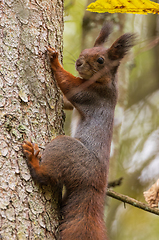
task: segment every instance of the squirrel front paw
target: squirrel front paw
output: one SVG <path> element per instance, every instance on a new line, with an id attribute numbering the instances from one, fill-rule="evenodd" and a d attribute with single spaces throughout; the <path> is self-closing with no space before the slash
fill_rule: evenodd
<path id="1" fill-rule="evenodd" d="M 40 150 L 39 149 L 37 144 L 32 144 L 31 142 L 27 141 L 22 145 L 23 151 L 24 153 L 27 158 L 29 164 L 34 165 L 36 161 L 37 162 L 38 161 L 39 163 L 39 159 L 41 158 L 41 155 L 39 155 Z"/>
<path id="2" fill-rule="evenodd" d="M 55 50 L 55 48 L 49 46 L 48 48 L 47 46 L 48 54 L 49 56 L 51 61 L 55 59 L 56 58 L 58 58 L 58 52 L 59 51 Z"/>

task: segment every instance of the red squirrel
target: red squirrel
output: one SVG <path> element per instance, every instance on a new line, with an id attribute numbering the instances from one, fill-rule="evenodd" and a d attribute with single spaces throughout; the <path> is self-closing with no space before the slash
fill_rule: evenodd
<path id="1" fill-rule="evenodd" d="M 48 47 L 48 52 L 53 73 L 58 85 L 65 96 L 71 103 L 78 112 L 78 118 L 77 125 L 74 132 L 74 137 L 66 136 L 58 136 L 47 145 L 41 157 L 39 157 L 39 150 L 38 146 L 27 141 L 23 145 L 23 151 L 27 158 L 27 162 L 32 176 L 35 181 L 44 184 L 64 184 L 66 188 L 66 196 L 62 199 L 61 211 L 62 219 L 59 227 L 61 240 L 107 240 L 104 218 L 104 205 L 106 192 L 109 163 L 110 149 L 112 137 L 114 115 L 114 111 L 117 100 L 117 85 L 116 74 L 121 61 L 131 47 L 134 46 L 135 35 L 128 33 L 123 35 L 114 42 L 111 47 L 107 49 L 103 46 L 110 33 L 110 26 L 106 23 L 102 28 L 99 35 L 96 40 L 93 48 L 83 50 L 76 62 L 76 69 L 81 77 L 76 77 L 63 69 L 58 59 L 58 53 L 54 48 Z"/>

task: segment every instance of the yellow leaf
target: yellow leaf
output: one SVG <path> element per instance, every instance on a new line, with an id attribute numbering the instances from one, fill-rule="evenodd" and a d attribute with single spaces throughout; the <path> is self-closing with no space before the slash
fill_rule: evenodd
<path id="1" fill-rule="evenodd" d="M 94 12 L 105 13 L 103 12 L 116 13 L 122 13 L 141 14 L 153 13 L 154 14 L 159 13 L 159 4 L 148 0 L 98 0 L 95 2 L 90 4 L 87 8 L 88 11 Z"/>

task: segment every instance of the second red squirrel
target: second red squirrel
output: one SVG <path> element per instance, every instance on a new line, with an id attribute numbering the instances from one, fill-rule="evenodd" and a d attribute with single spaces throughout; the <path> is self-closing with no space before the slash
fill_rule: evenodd
<path id="1" fill-rule="evenodd" d="M 76 127 L 74 133 L 74 137 L 66 136 L 59 136 L 49 143 L 42 154 L 40 163 L 39 160 L 39 150 L 37 146 L 27 141 L 23 145 L 23 149 L 26 156 L 32 177 L 40 183 L 58 184 L 59 182 L 65 185 L 67 194 L 63 200 L 61 208 L 61 213 L 63 217 L 60 224 L 60 240 L 106 240 L 107 236 L 103 217 L 104 213 L 104 204 L 106 192 L 109 163 L 110 149 L 112 137 L 114 115 L 114 111 L 117 100 L 117 85 L 116 74 L 121 61 L 128 51 L 134 44 L 135 34 L 124 34 L 114 42 L 110 48 L 106 49 L 103 45 L 110 33 L 110 26 L 105 24 L 96 40 L 93 48 L 85 49 L 80 55 L 76 62 L 76 68 L 81 77 L 76 77 L 64 70 L 58 60 L 58 52 L 53 48 L 49 47 L 48 52 L 50 59 L 52 71 L 59 86 L 63 93 L 75 108 L 79 115 Z"/>

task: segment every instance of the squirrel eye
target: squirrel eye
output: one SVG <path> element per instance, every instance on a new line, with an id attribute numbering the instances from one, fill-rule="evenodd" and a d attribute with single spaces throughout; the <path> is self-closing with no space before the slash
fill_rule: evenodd
<path id="1" fill-rule="evenodd" d="M 97 61 L 99 64 L 103 64 L 104 63 L 104 59 L 101 57 L 100 56 L 97 60 Z"/>

